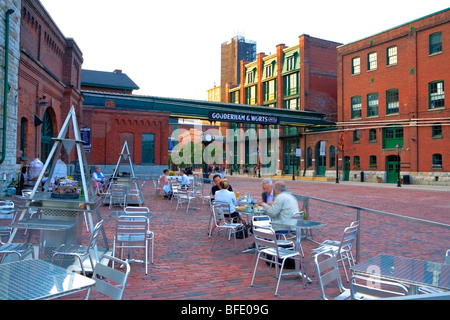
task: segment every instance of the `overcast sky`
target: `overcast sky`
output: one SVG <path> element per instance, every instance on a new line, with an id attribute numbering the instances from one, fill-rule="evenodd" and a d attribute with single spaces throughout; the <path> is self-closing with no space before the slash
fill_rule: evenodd
<path id="1" fill-rule="evenodd" d="M 231 0 L 225 1 L 203 0 L 181 0 L 163 1 L 141 0 L 78 0 L 74 2 L 66 0 L 40 0 L 66 38 L 74 39 L 82 51 L 84 59 L 83 69 L 106 71 L 123 70 L 140 88 L 135 94 L 152 96 L 206 100 L 208 89 L 220 84 L 220 45 L 238 34 L 257 42 L 257 53 L 275 54 L 277 45 L 282 43 L 288 46 L 298 45 L 298 37 L 303 34 L 346 44 L 375 34 L 449 7 L 449 0 L 420 1 L 388 0 L 367 1 L 355 0 L 325 0 L 317 1 L 295 0 Z"/>

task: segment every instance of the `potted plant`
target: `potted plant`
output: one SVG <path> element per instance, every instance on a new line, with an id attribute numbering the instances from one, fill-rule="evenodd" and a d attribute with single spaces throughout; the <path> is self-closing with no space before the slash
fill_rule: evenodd
<path id="1" fill-rule="evenodd" d="M 380 176 L 376 176 L 376 179 L 378 183 L 381 183 L 382 179 Z"/>

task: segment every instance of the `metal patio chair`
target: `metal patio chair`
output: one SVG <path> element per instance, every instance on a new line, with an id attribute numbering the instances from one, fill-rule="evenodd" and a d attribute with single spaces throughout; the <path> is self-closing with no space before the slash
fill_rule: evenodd
<path id="1" fill-rule="evenodd" d="M 357 235 L 359 228 L 359 223 L 353 222 L 349 227 L 345 228 L 340 241 L 327 240 L 321 243 L 318 248 L 312 250 L 313 254 L 321 253 L 325 251 L 333 250 L 337 256 L 338 262 L 341 262 L 346 276 L 347 282 L 350 282 L 345 261 L 347 261 L 349 267 L 355 264 L 355 260 L 353 257 L 352 251 L 353 245 Z"/>
<path id="2" fill-rule="evenodd" d="M 306 287 L 305 278 L 303 275 L 302 267 L 302 257 L 300 253 L 294 249 L 283 248 L 279 246 L 276 233 L 272 228 L 258 227 L 253 229 L 255 241 L 256 249 L 258 253 L 254 269 L 251 285 L 253 287 L 256 271 L 260 260 L 275 264 L 276 268 L 276 275 L 278 279 L 275 291 L 275 297 L 278 293 L 278 290 L 286 259 L 291 258 L 299 261 L 301 267 L 299 271 L 302 275 L 304 289 Z M 274 258 L 267 259 L 267 255 Z"/>
<path id="3" fill-rule="evenodd" d="M 243 224 L 239 222 L 231 222 L 232 218 L 225 217 L 225 214 L 229 214 L 230 210 L 229 208 L 229 204 L 223 203 L 215 202 L 212 208 L 212 216 L 214 225 L 214 229 L 217 230 L 213 243 L 211 250 L 213 250 L 215 244 L 217 240 L 220 230 L 225 230 L 228 235 L 228 240 L 233 234 L 235 245 L 235 249 L 237 255 L 238 252 L 237 247 L 236 232 L 244 232 L 243 228 L 245 228 Z M 244 244 L 245 248 L 245 236 L 243 236 Z M 210 234 L 215 231 L 211 230 Z"/>
<path id="4" fill-rule="evenodd" d="M 95 266 L 92 257 L 93 252 L 92 251 L 96 245 L 98 236 L 101 230 L 103 224 L 103 220 L 100 220 L 95 226 L 92 232 L 87 246 L 80 245 L 74 244 L 68 245 L 62 244 L 59 248 L 55 250 L 52 256 L 51 262 L 54 263 L 55 257 L 60 256 L 60 263 L 61 265 L 64 256 L 74 257 L 77 258 L 80 264 L 83 275 L 86 275 L 85 269 L 83 263 L 88 257 L 93 271 Z"/>
<path id="5" fill-rule="evenodd" d="M 90 297 L 92 290 L 98 291 L 103 294 L 116 300 L 122 300 L 125 291 L 129 276 L 130 272 L 130 266 L 128 262 L 124 261 L 108 255 L 103 255 L 102 259 L 102 263 L 97 263 L 94 269 L 94 272 L 92 278 L 96 281 L 94 288 L 89 288 L 86 298 L 87 301 Z M 119 264 L 119 268 L 110 267 L 109 264 L 110 262 Z M 103 264 L 103 260 L 106 260 L 106 264 Z"/>
<path id="6" fill-rule="evenodd" d="M 341 277 L 336 254 L 334 250 L 331 249 L 327 251 L 323 251 L 319 253 L 314 256 L 314 261 L 318 277 L 323 299 L 327 300 L 331 298 L 331 296 L 328 292 L 329 284 L 335 282 L 339 291 L 338 295 L 334 296 L 333 300 L 344 300 L 350 298 L 350 290 L 344 287 L 342 283 Z"/>

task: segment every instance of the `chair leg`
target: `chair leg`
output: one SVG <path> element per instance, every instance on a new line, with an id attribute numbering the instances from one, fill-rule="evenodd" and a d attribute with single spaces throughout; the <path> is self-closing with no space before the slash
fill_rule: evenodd
<path id="1" fill-rule="evenodd" d="M 251 287 L 253 287 L 255 277 L 257 268 L 259 263 L 260 258 L 260 254 L 262 253 L 258 252 L 256 260 L 254 269 L 251 283 Z"/>

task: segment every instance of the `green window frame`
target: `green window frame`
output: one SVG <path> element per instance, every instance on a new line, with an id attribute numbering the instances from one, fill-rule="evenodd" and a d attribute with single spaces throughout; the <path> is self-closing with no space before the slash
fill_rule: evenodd
<path id="1" fill-rule="evenodd" d="M 329 168 L 336 168 L 336 150 L 335 146 L 330 146 L 329 151 Z"/>
<path id="2" fill-rule="evenodd" d="M 351 98 L 351 118 L 353 119 L 362 117 L 362 109 L 361 96 L 356 96 Z"/>
<path id="3" fill-rule="evenodd" d="M 370 129 L 369 132 L 369 142 L 375 142 L 377 141 L 376 130 L 377 129 Z"/>
<path id="4" fill-rule="evenodd" d="M 312 168 L 312 151 L 311 147 L 308 147 L 307 152 L 307 168 Z"/>
<path id="5" fill-rule="evenodd" d="M 369 158 L 369 168 L 373 169 L 377 168 L 377 157 L 375 155 L 371 155 Z"/>
<path id="6" fill-rule="evenodd" d="M 434 123 L 432 127 L 432 138 L 442 138 L 442 125 L 439 123 Z"/>
<path id="7" fill-rule="evenodd" d="M 276 98 L 276 80 L 272 79 L 274 80 L 270 80 L 263 83 L 264 91 L 264 100 L 265 102 L 275 100 Z"/>
<path id="8" fill-rule="evenodd" d="M 367 116 L 370 117 L 378 116 L 379 101 L 378 94 L 379 93 L 372 93 L 367 95 Z"/>
<path id="9" fill-rule="evenodd" d="M 442 52 L 443 47 L 442 44 L 442 32 L 438 32 L 431 34 L 429 37 L 429 55 L 437 53 Z"/>
<path id="10" fill-rule="evenodd" d="M 444 81 L 435 81 L 429 83 L 429 109 L 440 108 L 445 106 L 445 96 L 444 85 Z"/>
<path id="11" fill-rule="evenodd" d="M 299 72 L 295 72 L 284 76 L 284 86 L 285 96 L 289 96 L 298 94 L 299 92 Z"/>
<path id="12" fill-rule="evenodd" d="M 360 61 L 360 57 L 356 57 L 352 59 L 352 73 L 353 75 L 357 74 L 360 74 L 361 68 Z"/>
<path id="13" fill-rule="evenodd" d="M 141 137 L 142 137 L 142 161 L 141 159 L 142 164 L 153 164 L 155 161 L 155 134 L 151 133 L 143 133 Z"/>
<path id="14" fill-rule="evenodd" d="M 375 70 L 377 69 L 377 52 L 372 52 L 368 54 L 368 71 Z"/>
<path id="15" fill-rule="evenodd" d="M 362 132 L 359 130 L 354 130 L 353 133 L 353 142 L 355 143 L 359 143 L 362 135 Z"/>
<path id="16" fill-rule="evenodd" d="M 354 156 L 353 159 L 353 168 L 355 169 L 359 169 L 360 167 L 360 156 Z"/>
<path id="17" fill-rule="evenodd" d="M 397 89 L 391 89 L 386 92 L 386 105 L 387 103 L 386 110 L 386 114 L 395 114 L 399 113 L 399 90 Z"/>
<path id="18" fill-rule="evenodd" d="M 433 154 L 432 157 L 432 168 L 435 169 L 442 169 L 442 154 Z"/>
<path id="19" fill-rule="evenodd" d="M 392 46 L 388 48 L 387 49 L 387 64 L 388 66 L 392 65 L 396 65 L 398 62 L 398 53 L 397 46 Z"/>
<path id="20" fill-rule="evenodd" d="M 251 105 L 256 105 L 257 103 L 257 86 L 255 85 L 246 88 L 246 104 Z"/>

